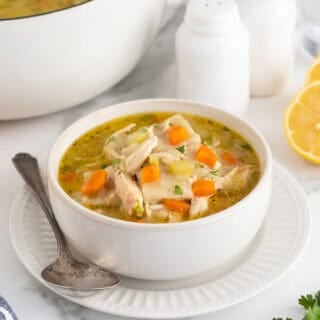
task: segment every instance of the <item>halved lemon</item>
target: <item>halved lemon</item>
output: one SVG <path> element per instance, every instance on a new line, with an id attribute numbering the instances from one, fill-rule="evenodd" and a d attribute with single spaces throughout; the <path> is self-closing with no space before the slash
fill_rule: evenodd
<path id="1" fill-rule="evenodd" d="M 284 118 L 284 127 L 286 136 L 290 145 L 295 152 L 304 158 L 316 164 L 320 164 L 320 81 L 316 81 L 307 85 L 299 91 L 287 109 Z"/>
<path id="2" fill-rule="evenodd" d="M 306 78 L 306 82 L 307 84 L 315 81 L 320 81 L 320 55 L 314 62 L 309 69 Z"/>

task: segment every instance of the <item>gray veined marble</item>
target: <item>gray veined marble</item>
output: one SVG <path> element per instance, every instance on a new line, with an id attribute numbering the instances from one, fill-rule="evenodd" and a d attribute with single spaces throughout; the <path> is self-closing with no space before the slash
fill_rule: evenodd
<path id="1" fill-rule="evenodd" d="M 15 194 L 21 185 L 21 179 L 15 172 L 11 162 L 12 155 L 24 151 L 36 154 L 44 164 L 48 151 L 59 133 L 77 119 L 92 111 L 115 103 L 132 99 L 155 97 L 173 97 L 175 92 L 175 73 L 174 40 L 175 32 L 182 20 L 184 12 L 184 0 L 169 0 L 166 10 L 163 25 L 157 38 L 140 63 L 131 74 L 112 89 L 90 101 L 72 109 L 42 117 L 17 121 L 0 121 L 0 294 L 8 301 L 20 320 L 116 320 L 121 318 L 83 308 L 60 297 L 36 281 L 21 264 L 15 254 L 10 242 L 8 226 L 9 222 L 9 209 Z M 304 161 L 294 154 L 287 144 L 283 135 L 282 120 L 284 110 L 295 93 L 302 85 L 309 61 L 306 62 L 305 57 L 298 55 L 295 71 L 290 84 L 283 94 L 265 99 L 252 99 L 247 118 L 256 126 L 269 142 L 274 156 L 292 172 L 303 184 L 309 192 L 310 205 L 314 213 L 314 231 L 312 240 L 304 257 L 278 284 L 251 300 L 230 309 L 196 318 L 198 320 L 224 320 L 235 319 L 239 320 L 250 319 L 268 320 L 280 316 L 287 316 L 299 320 L 302 316 L 296 305 L 296 300 L 300 294 L 313 293 L 319 289 L 319 281 L 314 281 L 318 278 L 320 268 L 319 249 L 320 234 L 318 228 L 320 221 L 320 199 L 319 195 L 320 183 L 320 169 Z"/>

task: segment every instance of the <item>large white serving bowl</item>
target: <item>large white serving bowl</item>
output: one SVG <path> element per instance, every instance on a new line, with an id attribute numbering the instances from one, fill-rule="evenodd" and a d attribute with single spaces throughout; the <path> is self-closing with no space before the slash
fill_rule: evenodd
<path id="1" fill-rule="evenodd" d="M 128 102 L 108 107 L 90 114 L 81 119 L 65 130 L 57 140 L 51 150 L 48 163 L 48 183 L 51 202 L 58 222 L 70 243 L 81 255 L 97 264 L 108 268 L 117 273 L 130 277 L 153 280 L 165 280 L 183 278 L 204 272 L 215 267 L 220 267 L 239 254 L 249 243 L 253 239 L 264 219 L 269 202 L 271 187 L 272 159 L 270 150 L 264 138 L 245 121 L 220 109 L 192 102 L 170 99 L 153 99 Z M 109 120 L 134 113 L 151 112 L 156 111 L 187 112 L 207 117 L 218 121 L 240 133 L 255 149 L 260 161 L 262 173 L 259 182 L 249 195 L 233 206 L 217 214 L 191 221 L 172 224 L 141 224 L 114 219 L 101 215 L 82 206 L 67 195 L 59 185 L 57 178 L 60 159 L 71 144 L 81 135 L 93 128 Z"/>
<path id="2" fill-rule="evenodd" d="M 159 27 L 164 5 L 164 0 L 90 0 L 83 4 L 45 14 L 15 19 L 0 20 L 0 120 L 26 117 L 44 114 L 76 105 L 90 99 L 105 90 L 111 87 L 131 71 L 145 52 Z"/>

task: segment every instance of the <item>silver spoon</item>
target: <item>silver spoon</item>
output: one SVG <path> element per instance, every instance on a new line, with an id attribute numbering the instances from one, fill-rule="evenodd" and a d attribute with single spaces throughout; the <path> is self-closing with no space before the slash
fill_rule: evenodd
<path id="1" fill-rule="evenodd" d="M 32 190 L 36 198 L 50 223 L 57 241 L 58 251 L 58 256 L 56 260 L 45 268 L 43 270 L 41 274 L 43 279 L 66 294 L 80 296 L 89 295 L 97 291 L 114 287 L 118 285 L 120 281 L 118 277 L 109 271 L 92 263 L 84 263 L 77 260 L 73 257 L 71 253 L 65 237 L 60 228 L 57 222 L 52 208 L 41 178 L 39 169 L 37 159 L 26 153 L 18 153 L 12 160 L 16 168 L 26 183 Z"/>

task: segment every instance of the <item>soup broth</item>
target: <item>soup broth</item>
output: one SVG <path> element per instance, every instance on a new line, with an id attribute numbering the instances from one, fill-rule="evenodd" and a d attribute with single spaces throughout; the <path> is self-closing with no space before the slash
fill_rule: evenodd
<path id="1" fill-rule="evenodd" d="M 6 19 L 10 18 L 30 16 L 39 14 L 53 11 L 69 7 L 89 1 L 87 0 L 0 0 L 0 19 Z"/>
<path id="2" fill-rule="evenodd" d="M 233 205 L 245 197 L 256 185 L 260 176 L 260 168 L 257 156 L 251 145 L 237 133 L 214 120 L 190 114 L 177 114 L 160 112 L 131 115 L 109 121 L 91 130 L 80 137 L 68 148 L 61 160 L 58 176 L 59 182 L 64 191 L 77 202 L 99 214 L 119 219 L 141 223 L 169 223 L 192 220 L 216 213 Z"/>

